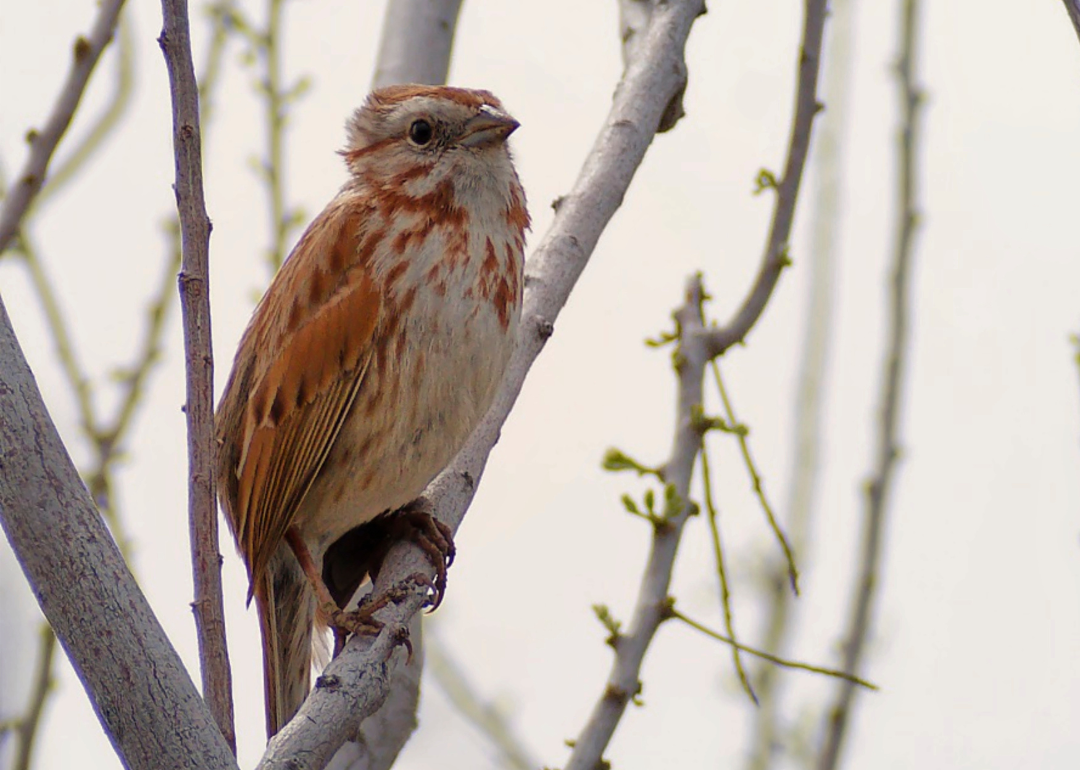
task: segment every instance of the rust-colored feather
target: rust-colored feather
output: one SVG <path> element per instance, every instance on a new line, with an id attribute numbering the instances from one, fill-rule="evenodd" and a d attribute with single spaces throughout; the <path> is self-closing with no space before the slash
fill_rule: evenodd
<path id="1" fill-rule="evenodd" d="M 218 436 L 221 447 L 218 472 L 224 480 L 223 504 L 246 563 L 253 591 L 326 457 L 362 383 L 383 304 L 369 266 L 362 260 L 363 212 L 346 198 L 329 208 L 313 222 L 259 304 L 240 344 L 233 373 L 219 407 Z"/>

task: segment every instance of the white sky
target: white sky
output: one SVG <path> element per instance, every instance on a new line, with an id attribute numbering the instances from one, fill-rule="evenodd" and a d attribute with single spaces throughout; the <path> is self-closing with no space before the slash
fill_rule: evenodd
<path id="1" fill-rule="evenodd" d="M 876 768 L 1070 768 L 1080 756 L 1080 527 L 1080 378 L 1066 338 L 1080 330 L 1080 250 L 1074 218 L 1080 201 L 1080 47 L 1059 2 L 958 1 L 926 4 L 920 80 L 928 91 L 910 367 L 904 399 L 903 451 L 888 529 L 886 572 L 867 673 L 883 691 L 861 699 L 846 766 Z M 539 761 L 558 767 L 603 685 L 611 656 L 589 606 L 601 601 L 627 619 L 647 545 L 647 529 L 620 512 L 619 494 L 642 488 L 597 468 L 604 449 L 613 444 L 650 463 L 668 452 L 674 383 L 665 355 L 640 344 L 665 327 L 687 274 L 702 268 L 720 318 L 728 316 L 753 276 L 772 200 L 749 195 L 759 167 L 780 168 L 788 130 L 801 2 L 762 0 L 754 3 L 713 2 L 690 36 L 687 119 L 655 143 L 524 389 L 461 534 L 447 601 L 434 618 L 440 634 L 483 692 L 503 703 Z M 835 296 L 837 327 L 828 380 L 824 473 L 793 656 L 833 664 L 846 605 L 876 405 L 894 183 L 896 2 L 859 4 L 846 161 L 843 237 Z M 98 376 L 127 358 L 139 335 L 143 300 L 157 283 L 165 251 L 159 224 L 173 206 L 168 100 L 157 3 L 132 3 L 138 38 L 136 100 L 132 114 L 91 169 L 54 201 L 33 228 L 66 306 L 83 359 Z M 497 92 L 523 125 L 513 143 L 534 214 L 534 244 L 551 221 L 550 201 L 568 189 L 606 111 L 619 68 L 615 3 L 469 1 L 461 20 L 450 81 Z M 738 767 L 746 750 L 747 705 L 734 689 L 728 650 L 680 626 L 663 627 L 643 670 L 645 709 L 631 709 L 606 756 L 620 769 Z M 186 529 L 180 328 L 174 306 L 164 364 L 156 374 L 121 476 L 122 509 L 137 544 L 134 567 L 161 621 L 189 665 L 195 662 Z M 286 196 L 312 216 L 342 183 L 342 121 L 368 91 L 383 3 L 309 0 L 287 5 L 287 74 L 312 76 L 314 87 L 291 116 Z M 247 161 L 262 152 L 264 125 L 246 73 L 234 66 L 219 96 L 206 167 L 212 239 L 214 328 L 220 387 L 257 289 L 265 284 L 266 203 Z M 783 502 L 792 448 L 792 397 L 807 276 L 805 198 L 792 251 L 794 262 L 747 347 L 726 357 L 727 378 L 775 502 Z M 73 35 L 88 29 L 93 3 L 60 0 L 8 4 L 0 31 L 0 156 L 8 178 L 24 161 L 24 132 L 44 119 L 63 76 Z M 738 623 L 746 641 L 757 635 L 753 570 L 771 546 L 732 445 L 718 442 L 715 457 L 736 582 Z M 261 677 L 255 611 L 245 611 L 242 567 L 226 542 L 227 605 L 243 766 L 252 767 L 263 743 Z M 39 768 L 120 767 L 66 663 L 48 714 Z M 81 459 L 73 408 L 20 266 L 0 263 L 0 289 L 57 423 Z M 416 736 L 398 766 L 497 767 L 494 754 L 428 684 Z M 720 627 L 705 522 L 692 521 L 687 531 L 673 592 L 686 612 Z M 789 722 L 811 721 L 832 685 L 803 674 L 787 673 Z M 91 92 L 76 133 L 108 91 L 102 80 Z"/>

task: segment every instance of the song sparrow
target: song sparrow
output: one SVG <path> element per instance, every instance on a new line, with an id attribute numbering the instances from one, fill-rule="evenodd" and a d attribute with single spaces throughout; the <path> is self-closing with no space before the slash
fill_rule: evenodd
<path id="1" fill-rule="evenodd" d="M 519 125 L 487 91 L 408 85 L 375 90 L 348 123 L 345 159 L 351 178 L 307 229 L 259 303 L 241 341 L 217 415 L 219 497 L 248 572 L 261 623 L 269 735 L 289 721 L 309 691 L 313 618 L 319 604 L 339 623 L 343 618 L 321 578 L 326 550 L 352 528 L 403 508 L 414 519 L 419 508 L 408 506 L 455 455 L 492 402 L 514 346 L 521 304 L 524 234 L 530 219 L 505 140 Z M 366 570 L 374 566 L 355 542 L 349 546 Z M 443 549 L 438 531 L 428 527 L 427 536 Z M 341 606 L 349 600 L 338 585 L 335 596 Z"/>

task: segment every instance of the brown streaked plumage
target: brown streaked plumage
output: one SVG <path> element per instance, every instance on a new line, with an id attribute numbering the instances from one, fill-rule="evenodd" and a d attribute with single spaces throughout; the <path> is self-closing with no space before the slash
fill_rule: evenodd
<path id="1" fill-rule="evenodd" d="M 294 714 L 309 690 L 311 636 L 320 581 L 304 575 L 297 558 L 310 553 L 309 575 L 321 573 L 325 551 L 351 529 L 409 505 L 455 454 L 492 402 L 513 348 L 521 304 L 524 237 L 530 218 L 504 139 L 518 126 L 489 92 L 429 86 L 397 86 L 374 92 L 349 122 L 345 157 L 351 179 L 305 232 L 258 305 L 240 344 L 217 416 L 219 496 L 249 575 L 263 633 L 268 733 L 273 734 Z M 362 565 L 372 558 L 350 542 Z"/>

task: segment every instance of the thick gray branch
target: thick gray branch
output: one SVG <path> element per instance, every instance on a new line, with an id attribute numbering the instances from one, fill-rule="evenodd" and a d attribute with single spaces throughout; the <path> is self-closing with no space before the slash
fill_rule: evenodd
<path id="1" fill-rule="evenodd" d="M 73 49 L 71 69 L 45 125 L 38 131 L 33 132 L 30 139 L 30 152 L 26 162 L 13 182 L 0 209 L 0 254 L 4 251 L 18 231 L 23 216 L 43 184 L 52 155 L 71 122 L 94 69 L 103 51 L 112 38 L 124 0 L 102 0 L 93 27 L 88 37 L 78 36 Z"/>
<path id="2" fill-rule="evenodd" d="M 442 84 L 446 82 L 456 25 L 462 0 L 393 0 L 387 7 L 373 82 L 374 88 L 403 83 Z"/>
<path id="3" fill-rule="evenodd" d="M 427 490 L 439 519 L 456 530 L 473 496 L 489 454 L 533 364 L 553 330 L 553 324 L 585 266 L 606 224 L 619 206 L 657 130 L 668 104 L 685 82 L 684 46 L 694 19 L 705 10 L 701 0 L 658 4 L 636 60 L 627 68 L 615 93 L 611 110 L 571 192 L 561 202 L 551 227 L 527 264 L 525 304 L 519 341 L 497 401 L 450 467 Z M 389 687 L 388 666 L 396 654 L 392 637 L 402 629 L 425 601 L 426 590 L 418 586 L 406 600 L 379 613 L 386 626 L 376 639 L 354 639 L 329 667 L 295 719 L 273 740 L 259 768 L 291 769 L 323 767 L 335 750 L 353 735 L 359 722 L 379 707 Z M 374 590 L 379 592 L 417 572 L 432 574 L 427 558 L 413 544 L 401 543 L 389 553 Z"/>
<path id="4" fill-rule="evenodd" d="M 0 301 L 0 521 L 45 614 L 89 694 L 96 713 L 126 767 L 136 770 L 235 768 L 235 762 L 211 716 L 126 565 L 107 528 L 93 504 L 52 422 Z"/>

